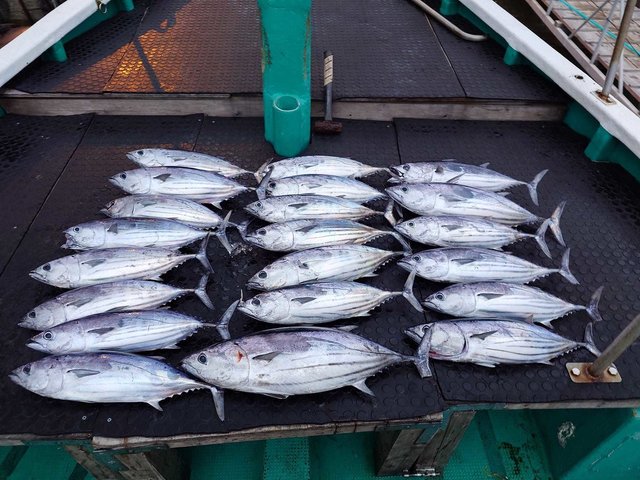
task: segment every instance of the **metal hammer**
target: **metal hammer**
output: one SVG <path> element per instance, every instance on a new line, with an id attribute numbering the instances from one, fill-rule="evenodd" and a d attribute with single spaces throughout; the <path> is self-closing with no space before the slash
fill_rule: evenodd
<path id="1" fill-rule="evenodd" d="M 332 135 L 341 133 L 342 129 L 342 123 L 332 119 L 332 96 L 333 74 L 333 54 L 329 51 L 324 51 L 324 83 L 325 105 L 325 113 L 324 120 L 316 121 L 313 128 L 314 133 L 321 134 Z"/>

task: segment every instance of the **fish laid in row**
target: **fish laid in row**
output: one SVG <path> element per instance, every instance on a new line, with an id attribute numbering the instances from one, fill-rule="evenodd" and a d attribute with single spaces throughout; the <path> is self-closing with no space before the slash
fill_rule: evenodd
<path id="1" fill-rule="evenodd" d="M 91 403 L 145 403 L 162 412 L 159 402 L 170 397 L 194 390 L 205 389 L 211 391 L 219 416 L 223 419 L 222 400 L 221 393 L 215 387 L 193 379 L 176 369 L 158 360 L 138 355 L 122 353 L 87 353 L 50 356 L 15 369 L 9 376 L 12 381 L 36 394 L 50 398 Z"/>
<path id="2" fill-rule="evenodd" d="M 231 179 L 215 173 L 187 168 L 154 167 L 146 169 L 139 169 L 122 172 L 111 177 L 110 182 L 128 193 L 135 194 L 170 195 L 177 196 L 220 207 L 221 202 L 232 198 L 244 192 L 253 190 L 253 187 L 246 187 Z"/>
<path id="3" fill-rule="evenodd" d="M 267 197 L 290 195 L 320 195 L 340 198 L 360 203 L 366 203 L 377 199 L 386 198 L 385 194 L 362 182 L 351 178 L 334 175 L 300 175 L 277 179 L 270 179 L 269 172 L 263 180 L 263 184 L 257 190 L 260 198 L 263 191 Z"/>
<path id="4" fill-rule="evenodd" d="M 579 283 L 569 269 L 569 256 L 570 248 L 566 250 L 562 258 L 561 267 L 556 269 L 539 266 L 513 255 L 493 250 L 476 248 L 453 248 L 441 248 L 424 251 L 401 259 L 398 263 L 401 267 L 410 272 L 415 270 L 418 276 L 433 281 L 457 283 L 488 282 L 526 283 L 553 273 L 558 273 L 574 285 Z"/>
<path id="5" fill-rule="evenodd" d="M 222 224 L 223 218 L 205 206 L 191 200 L 175 196 L 151 195 L 130 195 L 109 202 L 101 212 L 112 218 L 126 218 L 130 217 L 137 218 L 162 219 L 174 220 L 197 228 L 208 229 L 213 229 Z"/>
<path id="6" fill-rule="evenodd" d="M 445 216 L 432 216 L 418 217 L 405 221 L 394 226 L 397 231 L 414 241 L 428 245 L 444 247 L 479 247 L 499 250 L 503 247 L 524 239 L 534 239 L 545 254 L 551 259 L 551 254 L 545 239 L 546 232 L 549 224 L 549 220 L 545 220 L 534 234 L 523 232 L 511 227 L 488 219 L 447 215 Z M 552 216 L 554 222 L 559 226 L 559 215 L 561 210 Z"/>
<path id="7" fill-rule="evenodd" d="M 548 170 L 543 170 L 537 174 L 531 182 L 524 182 L 487 168 L 489 163 L 478 166 L 449 161 L 408 163 L 397 166 L 388 167 L 392 176 L 391 183 L 451 183 L 495 192 L 499 192 L 516 186 L 525 185 L 528 189 L 532 201 L 538 206 L 537 186 Z"/>
<path id="8" fill-rule="evenodd" d="M 551 364 L 551 360 L 579 348 L 585 348 L 598 357 L 600 353 L 593 340 L 593 321 L 586 326 L 584 343 L 565 338 L 543 327 L 519 320 L 496 320 L 459 319 L 419 325 L 405 330 L 405 334 L 422 345 L 427 344 L 430 358 L 455 362 L 472 363 L 487 367 L 494 367 L 500 364 Z"/>
<path id="9" fill-rule="evenodd" d="M 453 285 L 431 295 L 423 301 L 424 306 L 436 311 L 458 317 L 531 320 L 549 327 L 552 321 L 575 311 L 586 311 L 596 321 L 602 320 L 598 308 L 603 286 L 594 293 L 588 305 L 576 305 L 563 300 L 540 289 L 523 285 L 482 282 L 477 283 Z"/>
<path id="10" fill-rule="evenodd" d="M 383 236 L 391 236 L 399 242 L 406 253 L 411 253 L 411 249 L 407 242 L 397 232 L 380 230 L 349 220 L 330 220 L 298 220 L 271 224 L 260 228 L 251 233 L 247 233 L 248 223 L 240 224 L 238 228 L 244 241 L 264 249 L 272 251 L 298 251 L 323 246 L 350 244 L 363 244 Z"/>
<path id="11" fill-rule="evenodd" d="M 399 354 L 363 337 L 342 330 L 316 327 L 290 327 L 271 330 L 221 343 L 190 355 L 182 361 L 181 368 L 194 376 L 220 388 L 265 395 L 283 399 L 293 395 L 313 394 L 351 386 L 368 395 L 375 395 L 365 383 L 367 378 L 388 367 L 401 363 L 414 362 L 422 378 L 431 374 L 425 367 L 428 362 L 428 342 L 421 343 L 415 356 Z"/>
<path id="12" fill-rule="evenodd" d="M 388 169 L 383 167 L 372 167 L 355 160 L 347 158 L 331 156 L 306 156 L 283 159 L 275 162 L 268 161 L 263 164 L 254 175 L 259 183 L 267 173 L 271 172 L 271 179 L 277 179 L 301 175 L 331 175 L 354 178 L 363 177 L 379 172 L 388 172 Z"/>
<path id="13" fill-rule="evenodd" d="M 488 218 L 496 222 L 508 225 L 517 225 L 545 221 L 541 218 L 499 194 L 465 186 L 440 183 L 431 183 L 429 184 L 403 184 L 385 189 L 390 197 L 407 209 L 419 215 L 457 215 L 467 217 L 477 217 Z M 561 215 L 564 205 L 564 201 L 556 210 L 550 219 L 549 226 L 558 241 L 564 246 L 564 241 L 558 224 L 555 219 Z"/>
<path id="14" fill-rule="evenodd" d="M 150 148 L 128 152 L 127 157 L 132 161 L 142 167 L 148 168 L 153 167 L 179 167 L 207 171 L 216 173 L 226 177 L 233 177 L 252 173 L 218 157 L 196 152 L 188 151 L 166 149 Z"/>
<path id="15" fill-rule="evenodd" d="M 121 280 L 138 279 L 158 279 L 160 275 L 191 259 L 198 259 L 208 271 L 213 271 L 206 255 L 207 239 L 205 237 L 198 253 L 192 254 L 184 254 L 171 250 L 156 248 L 116 248 L 101 250 L 92 250 L 54 260 L 43 265 L 30 272 L 32 278 L 51 285 L 63 288 L 74 288 L 93 285 Z"/>
<path id="16" fill-rule="evenodd" d="M 64 323 L 84 317 L 106 313 L 152 309 L 160 307 L 173 300 L 190 293 L 195 294 L 208 308 L 213 309 L 213 305 L 206 291 L 208 275 L 203 275 L 196 289 L 187 289 L 179 288 L 153 281 L 141 280 L 125 280 L 85 287 L 68 291 L 37 306 L 25 315 L 19 325 L 25 328 L 36 330 L 45 330 Z"/>
<path id="17" fill-rule="evenodd" d="M 259 290 L 272 290 L 285 287 L 324 281 L 349 281 L 364 277 L 376 276 L 372 273 L 378 268 L 396 256 L 402 255 L 402 252 L 393 252 L 360 245 L 341 245 L 316 248 L 288 254 L 265 267 L 251 278 L 247 284 L 248 288 Z"/>

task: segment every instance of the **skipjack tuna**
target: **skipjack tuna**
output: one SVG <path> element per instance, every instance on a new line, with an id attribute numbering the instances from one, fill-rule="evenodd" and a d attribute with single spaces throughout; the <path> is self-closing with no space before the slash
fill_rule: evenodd
<path id="1" fill-rule="evenodd" d="M 245 207 L 246 211 L 259 218 L 268 222 L 282 222 L 294 220 L 317 219 L 351 219 L 355 220 L 383 214 L 385 213 L 373 210 L 353 201 L 333 197 L 305 195 L 289 195 L 278 197 L 272 197 L 254 202 Z"/>
<path id="2" fill-rule="evenodd" d="M 218 344 L 188 356 L 181 364 L 181 368 L 193 375 L 220 388 L 260 394 L 282 399 L 292 395 L 311 394 L 351 386 L 368 395 L 375 396 L 365 382 L 367 378 L 386 368 L 400 363 L 413 362 L 423 378 L 431 374 L 425 367 L 428 362 L 428 343 L 420 344 L 415 356 L 402 355 L 360 336 L 340 330 L 315 327 L 291 327 L 271 330 Z"/>
<path id="3" fill-rule="evenodd" d="M 566 250 L 562 258 L 561 267 L 557 269 L 542 267 L 510 254 L 493 250 L 474 248 L 439 248 L 421 252 L 402 259 L 397 263 L 408 271 L 416 271 L 417 275 L 429 280 L 456 283 L 465 283 L 490 281 L 514 283 L 527 283 L 541 277 L 554 273 L 560 274 L 572 284 L 578 284 L 578 281 L 569 270 L 569 256 L 570 248 Z"/>
<path id="4" fill-rule="evenodd" d="M 524 185 L 528 188 L 530 196 L 533 202 L 538 206 L 537 186 L 548 170 L 543 170 L 537 174 L 533 180 L 529 183 L 517 180 L 488 168 L 488 163 L 478 166 L 450 161 L 409 163 L 388 167 L 393 178 L 389 182 L 418 183 L 451 183 L 497 192 L 505 190 L 515 186 Z"/>
<path id="5" fill-rule="evenodd" d="M 393 236 L 402 246 L 406 253 L 411 253 L 411 249 L 407 242 L 396 232 L 380 230 L 348 220 L 330 220 L 298 220 L 267 225 L 251 233 L 247 233 L 248 223 L 240 224 L 238 228 L 244 241 L 270 251 L 296 251 L 323 246 L 350 244 L 363 244 L 383 236 Z"/>
<path id="6" fill-rule="evenodd" d="M 192 379 L 174 368 L 160 361 L 139 355 L 120 353 L 87 353 L 53 356 L 49 356 L 15 369 L 9 376 L 13 382 L 40 396 L 63 400 L 68 400 L 91 403 L 145 403 L 162 412 L 159 402 L 170 397 L 194 390 L 203 389 L 211 390 L 216 406 L 221 393 L 214 387 Z M 219 410 L 219 415 L 223 415 L 223 411 Z"/>
<path id="7" fill-rule="evenodd" d="M 430 358 L 455 362 L 472 363 L 487 367 L 494 367 L 500 364 L 529 364 L 533 363 L 550 364 L 552 359 L 581 347 L 597 356 L 601 354 L 593 341 L 592 322 L 586 326 L 584 342 L 579 342 L 562 337 L 543 327 L 518 320 L 498 320 L 456 319 L 419 325 L 405 330 L 405 334 L 420 344 L 427 343 Z"/>
<path id="8" fill-rule="evenodd" d="M 387 168 L 369 166 L 357 161 L 348 158 L 329 156 L 304 156 L 280 160 L 275 162 L 268 161 L 264 163 L 254 175 L 260 182 L 267 172 L 271 171 L 271 178 L 277 179 L 300 175 L 321 174 L 355 178 L 367 176 L 379 172 L 388 172 Z"/>
<path id="9" fill-rule="evenodd" d="M 208 275 L 203 275 L 196 289 L 183 289 L 153 281 L 139 280 L 127 280 L 101 284 L 75 289 L 64 293 L 39 305 L 24 316 L 19 326 L 35 330 L 44 330 L 69 321 L 93 315 L 113 312 L 151 309 L 159 307 L 188 293 L 193 293 L 210 309 L 214 308 L 206 290 Z"/>
<path id="10" fill-rule="evenodd" d="M 149 148 L 128 152 L 127 157 L 133 162 L 143 167 L 180 167 L 208 171 L 220 174 L 226 177 L 235 177 L 240 175 L 252 173 L 218 157 L 196 152 L 179 150 Z"/>
<path id="11" fill-rule="evenodd" d="M 154 167 L 146 169 L 139 169 L 122 172 L 111 177 L 110 182 L 128 193 L 139 194 L 173 195 L 220 207 L 220 203 L 236 196 L 245 191 L 253 190 L 253 187 L 246 187 L 231 179 L 215 173 L 185 168 Z"/>
<path id="12" fill-rule="evenodd" d="M 365 284 L 354 282 L 332 282 L 318 283 L 261 293 L 239 304 L 238 309 L 243 313 L 262 322 L 282 325 L 311 324 L 326 323 L 345 318 L 366 317 L 373 308 L 397 296 L 403 296 L 417 311 L 423 311 L 413 292 L 414 272 L 408 278 L 403 291 L 392 292 L 381 290 Z"/>
<path id="13" fill-rule="evenodd" d="M 598 305 L 603 287 L 598 288 L 587 306 L 571 304 L 538 288 L 515 284 L 482 282 L 477 283 L 453 285 L 431 295 L 424 300 L 423 305 L 433 310 L 459 317 L 531 320 L 549 327 L 552 321 L 575 311 L 585 311 L 596 321 L 601 320 Z"/>
<path id="14" fill-rule="evenodd" d="M 351 178 L 332 175 L 302 175 L 294 176 L 278 179 L 270 179 L 269 173 L 263 180 L 263 186 L 267 197 L 275 196 L 292 195 L 320 195 L 341 198 L 359 203 L 364 203 L 378 199 L 387 198 L 385 194 L 362 182 Z"/>
<path id="15" fill-rule="evenodd" d="M 440 183 L 431 183 L 427 184 L 405 184 L 391 187 L 386 190 L 390 197 L 409 210 L 419 215 L 455 215 L 487 218 L 499 223 L 510 225 L 516 225 L 542 221 L 543 219 L 497 193 L 482 190 L 470 187 Z M 549 226 L 559 242 L 564 245 L 560 229 L 555 219 L 560 217 L 565 203 L 563 201 L 556 210 L 550 220 Z"/>
<path id="16" fill-rule="evenodd" d="M 213 327 L 217 325 L 204 323 L 198 319 L 176 312 L 162 309 L 140 311 L 102 314 L 71 321 L 48 329 L 31 338 L 27 346 L 35 350 L 51 354 L 80 353 L 106 351 L 131 352 L 145 352 L 160 349 L 178 349 L 177 343 L 192 335 L 199 329 L 205 327 Z"/>
<path id="17" fill-rule="evenodd" d="M 417 242 L 429 245 L 445 247 L 479 247 L 499 250 L 503 247 L 523 239 L 534 239 L 538 244 L 541 250 L 551 259 L 551 255 L 545 240 L 545 235 L 550 221 L 546 220 L 542 223 L 535 234 L 526 233 L 505 225 L 486 219 L 470 217 L 452 216 L 430 216 L 426 217 L 417 217 L 398 224 L 394 228 L 400 233 Z M 554 219 L 559 228 L 559 217 Z"/>
<path id="18" fill-rule="evenodd" d="M 101 212 L 112 218 L 153 218 L 174 220 L 197 228 L 210 229 L 218 227 L 223 221 L 222 217 L 205 206 L 188 199 L 174 196 L 150 195 L 129 195 L 109 202 Z"/>
<path id="19" fill-rule="evenodd" d="M 363 277 L 375 276 L 372 272 L 395 256 L 403 254 L 399 252 L 392 252 L 360 245 L 341 245 L 335 246 L 321 247 L 288 254 L 267 266 L 252 277 L 247 284 L 250 289 L 268 290 L 321 281 L 348 281 Z"/>
<path id="20" fill-rule="evenodd" d="M 213 271 L 206 255 L 207 238 L 205 238 L 200 249 L 197 254 L 183 254 L 170 250 L 158 248 L 116 248 L 101 250 L 94 250 L 61 258 L 47 263 L 30 272 L 32 278 L 51 285 L 63 288 L 75 288 L 120 280 L 137 279 L 157 279 L 162 274 L 190 259 L 198 259 L 207 270 Z"/>

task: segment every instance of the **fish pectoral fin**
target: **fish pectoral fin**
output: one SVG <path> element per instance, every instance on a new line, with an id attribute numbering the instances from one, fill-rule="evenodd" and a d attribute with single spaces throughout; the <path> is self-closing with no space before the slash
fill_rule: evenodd
<path id="1" fill-rule="evenodd" d="M 470 258 L 455 258 L 450 261 L 458 265 L 465 265 L 473 263 L 477 260 L 476 259 Z"/>
<path id="2" fill-rule="evenodd" d="M 307 233 L 311 231 L 317 227 L 317 225 L 316 224 L 313 224 L 305 226 L 299 228 L 294 231 L 298 232 Z"/>
<path id="3" fill-rule="evenodd" d="M 379 275 L 375 273 L 369 273 L 367 274 L 362 276 L 361 278 L 371 278 L 376 277 Z"/>
<path id="4" fill-rule="evenodd" d="M 299 297 L 291 299 L 291 302 L 294 302 L 302 305 L 313 301 L 316 300 L 316 297 Z"/>
<path id="5" fill-rule="evenodd" d="M 161 174 L 154 177 L 153 178 L 158 180 L 162 182 L 166 182 L 166 180 L 172 175 L 169 173 L 163 173 L 165 174 Z"/>
<path id="6" fill-rule="evenodd" d="M 488 168 L 490 164 L 490 162 L 485 162 L 487 163 L 484 163 L 480 165 L 479 166 L 479 167 L 484 168 Z"/>
<path id="7" fill-rule="evenodd" d="M 147 356 L 147 358 L 151 358 L 159 361 L 163 361 L 167 359 L 163 356 L 157 355 L 153 356 Z"/>
<path id="8" fill-rule="evenodd" d="M 470 335 L 470 338 L 478 338 L 482 340 L 484 340 L 488 337 L 498 332 L 496 331 L 498 330 L 494 330 L 492 331 L 484 332 Z"/>
<path id="9" fill-rule="evenodd" d="M 146 199 L 147 200 L 140 200 L 139 203 L 142 207 L 147 207 L 152 206 L 157 204 L 158 202 L 154 200 L 150 200 Z"/>
<path id="10" fill-rule="evenodd" d="M 480 293 L 476 295 L 478 297 L 486 300 L 490 300 L 500 298 L 505 295 L 503 294 L 489 293 Z"/>
<path id="11" fill-rule="evenodd" d="M 98 335 L 102 335 L 112 331 L 116 327 L 101 327 L 103 328 L 99 328 L 88 330 L 87 333 L 92 333 Z"/>
<path id="12" fill-rule="evenodd" d="M 265 354 L 263 354 L 257 355 L 252 357 L 252 360 L 260 360 L 268 362 L 272 361 L 274 358 L 281 354 L 281 352 L 277 351 L 272 351 L 274 352 L 269 352 Z"/>
<path id="13" fill-rule="evenodd" d="M 77 368 L 79 369 L 73 369 L 67 370 L 67 373 L 73 373 L 77 378 L 81 378 L 89 376 L 96 375 L 100 374 L 102 372 L 96 370 Z"/>
<path id="14" fill-rule="evenodd" d="M 146 402 L 146 403 L 151 406 L 155 409 L 161 412 L 163 411 L 163 409 L 160 405 L 158 400 L 150 400 Z"/>
<path id="15" fill-rule="evenodd" d="M 462 229 L 463 227 L 459 225 L 445 224 L 444 224 L 440 227 L 448 231 L 454 231 Z"/>
<path id="16" fill-rule="evenodd" d="M 117 234 L 118 232 L 118 227 L 117 223 L 112 223 L 107 230 L 107 232 L 113 233 Z"/>
<path id="17" fill-rule="evenodd" d="M 295 203 L 287 205 L 287 207 L 292 207 L 290 208 L 298 209 L 306 207 L 308 204 L 308 202 L 303 202 L 305 203 Z"/>
<path id="18" fill-rule="evenodd" d="M 88 296 L 83 298 L 82 298 L 66 303 L 67 306 L 80 307 L 81 307 L 91 302 L 93 298 Z"/>
<path id="19" fill-rule="evenodd" d="M 289 395 L 272 393 L 263 393 L 263 395 L 273 398 L 279 399 L 281 400 L 285 399 L 289 397 Z"/>
<path id="20" fill-rule="evenodd" d="M 353 387 L 357 389 L 367 395 L 375 398 L 375 394 L 366 384 L 364 379 L 353 384 Z"/>
<path id="21" fill-rule="evenodd" d="M 96 259 L 88 260 L 84 262 L 80 262 L 84 265 L 87 265 L 93 268 L 105 262 L 107 260 L 103 258 L 101 259 Z"/>

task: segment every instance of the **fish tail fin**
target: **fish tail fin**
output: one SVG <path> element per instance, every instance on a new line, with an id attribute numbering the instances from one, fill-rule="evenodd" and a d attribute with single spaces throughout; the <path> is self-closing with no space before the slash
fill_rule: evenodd
<path id="1" fill-rule="evenodd" d="M 225 420 L 224 409 L 224 391 L 213 386 L 207 385 L 212 395 L 215 407 L 216 413 L 220 420 L 223 421 Z"/>
<path id="2" fill-rule="evenodd" d="M 409 255 L 413 253 L 411 247 L 407 241 L 400 234 L 396 232 L 391 231 L 387 233 L 394 237 L 402 246 L 405 254 Z"/>
<path id="3" fill-rule="evenodd" d="M 545 239 L 546 233 L 550 223 L 549 218 L 543 222 L 535 233 L 534 237 L 540 248 L 545 254 L 548 258 L 552 258 L 552 257 Z"/>
<path id="4" fill-rule="evenodd" d="M 252 221 L 251 219 L 243 221 L 239 224 L 234 225 L 240 234 L 241 238 L 246 242 L 246 236 L 248 229 L 249 226 Z"/>
<path id="5" fill-rule="evenodd" d="M 582 345 L 594 355 L 597 357 L 602 353 L 595 344 L 593 336 L 593 324 L 596 322 L 590 322 L 585 326 L 584 342 Z"/>
<path id="6" fill-rule="evenodd" d="M 389 222 L 391 226 L 396 226 L 397 222 L 393 214 L 393 211 L 394 203 L 393 199 L 389 199 L 389 200 L 385 209 L 384 216 L 385 219 Z"/>
<path id="7" fill-rule="evenodd" d="M 228 238 L 226 234 L 226 230 L 229 225 L 229 219 L 233 211 L 229 211 L 225 217 L 215 233 L 216 236 L 220 242 L 224 247 L 227 251 L 229 253 L 233 252 L 233 248 L 229 242 Z"/>
<path id="8" fill-rule="evenodd" d="M 416 274 L 415 270 L 412 270 L 407 279 L 405 283 L 402 295 L 414 308 L 420 312 L 424 311 L 413 291 L 414 283 Z"/>
<path id="9" fill-rule="evenodd" d="M 195 257 L 198 259 L 205 268 L 207 270 L 212 273 L 215 273 L 208 259 L 207 254 L 207 249 L 209 238 L 208 234 L 203 240 L 199 250 Z"/>
<path id="10" fill-rule="evenodd" d="M 537 187 L 539 183 L 549 170 L 545 169 L 538 173 L 531 182 L 526 184 L 529 191 L 530 196 L 534 204 L 537 206 L 539 205 L 538 198 Z"/>
<path id="11" fill-rule="evenodd" d="M 257 182 L 260 182 L 263 175 L 265 171 L 273 161 L 273 158 L 270 158 L 260 166 L 258 170 L 254 173 L 254 176 Z"/>
<path id="12" fill-rule="evenodd" d="M 569 264 L 570 248 L 567 248 L 565 252 L 562 257 L 561 266 L 557 272 L 571 283 L 578 286 L 579 282 L 569 269 Z"/>
<path id="13" fill-rule="evenodd" d="M 414 359 L 414 363 L 419 371 L 421 378 L 431 377 L 432 373 L 429 364 L 429 355 L 432 332 L 432 329 L 428 329 L 421 340 Z"/>
<path id="14" fill-rule="evenodd" d="M 266 190 L 267 186 L 272 174 L 273 170 L 269 169 L 260 182 L 258 187 L 256 189 L 255 188 L 258 199 L 262 200 L 266 198 Z"/>
<path id="15" fill-rule="evenodd" d="M 224 313 L 216 325 L 216 329 L 220 335 L 225 341 L 231 339 L 228 327 L 231 319 L 238 305 L 242 299 L 242 297 L 230 305 Z"/>
<path id="16" fill-rule="evenodd" d="M 549 219 L 549 226 L 553 233 L 556 239 L 562 246 L 566 246 L 560 227 L 560 218 L 566 205 L 566 201 L 562 201 L 557 207 Z"/>
<path id="17" fill-rule="evenodd" d="M 600 286 L 593 294 L 589 303 L 586 308 L 587 313 L 591 317 L 594 322 L 598 322 L 603 321 L 602 317 L 599 310 L 599 304 L 604 286 Z"/>
<path id="18" fill-rule="evenodd" d="M 192 291 L 202 302 L 205 306 L 212 310 L 215 308 L 211 300 L 206 291 L 206 289 L 209 277 L 208 273 L 202 276 L 199 282 L 197 287 Z"/>

